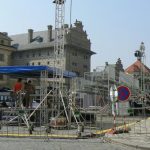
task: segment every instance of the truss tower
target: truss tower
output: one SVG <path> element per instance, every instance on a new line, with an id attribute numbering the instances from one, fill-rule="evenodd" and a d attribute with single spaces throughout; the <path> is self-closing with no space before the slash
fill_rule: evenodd
<path id="1" fill-rule="evenodd" d="M 64 28 L 65 10 L 65 0 L 54 0 L 55 6 L 55 36 L 54 53 L 54 68 L 59 68 L 57 69 L 56 69 L 53 75 L 53 91 L 55 91 L 53 97 L 54 104 L 53 109 L 54 107 L 57 111 L 57 112 L 55 111 L 53 115 L 54 116 L 60 112 L 61 99 L 63 91 L 63 86 L 64 82 L 63 73 L 65 68 L 64 55 Z"/>

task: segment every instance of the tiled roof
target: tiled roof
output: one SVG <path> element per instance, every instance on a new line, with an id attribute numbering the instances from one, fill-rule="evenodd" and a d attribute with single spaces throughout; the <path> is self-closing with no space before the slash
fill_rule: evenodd
<path id="1" fill-rule="evenodd" d="M 136 72 L 140 72 L 142 67 L 145 74 L 146 73 L 150 73 L 150 69 L 145 65 L 143 63 L 142 64 L 140 60 L 138 60 L 126 69 L 125 70 L 126 73 L 128 73 L 132 74 Z"/>

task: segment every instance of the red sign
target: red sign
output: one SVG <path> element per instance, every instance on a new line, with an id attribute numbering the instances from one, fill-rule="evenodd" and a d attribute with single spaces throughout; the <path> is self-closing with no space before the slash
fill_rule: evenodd
<path id="1" fill-rule="evenodd" d="M 124 86 L 120 86 L 117 88 L 118 92 L 118 100 L 123 102 L 128 100 L 129 96 L 130 98 L 131 93 L 128 87 Z"/>

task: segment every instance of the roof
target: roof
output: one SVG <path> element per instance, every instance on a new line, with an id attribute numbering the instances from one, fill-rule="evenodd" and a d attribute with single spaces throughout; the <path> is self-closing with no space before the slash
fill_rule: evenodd
<path id="1" fill-rule="evenodd" d="M 28 33 L 19 34 L 10 36 L 11 37 L 13 41 L 12 40 L 12 44 L 16 49 L 17 47 L 17 51 L 31 50 L 36 49 L 40 49 L 54 47 L 55 43 L 55 29 L 52 30 L 52 34 L 51 41 L 49 41 L 50 32 L 49 28 L 48 30 L 42 31 L 33 32 L 33 38 L 32 36 L 33 41 L 29 43 L 28 40 Z M 68 45 L 77 46 L 82 49 L 84 50 L 85 49 L 87 53 L 91 54 L 91 55 L 96 53 L 92 51 L 91 50 L 91 44 L 90 39 L 87 38 L 87 34 L 86 31 L 83 30 L 83 27 L 82 22 L 76 20 L 75 25 L 75 26 L 70 28 L 67 24 L 65 27 L 65 34 L 64 45 Z M 63 40 L 60 35 L 59 41 L 60 43 L 62 39 Z M 34 39 L 40 39 L 38 38 L 43 39 L 38 41 Z M 79 37 L 80 35 L 80 39 Z"/>
<path id="2" fill-rule="evenodd" d="M 0 74 L 14 75 L 15 77 L 17 76 L 21 77 L 19 76 L 26 77 L 31 77 L 35 78 L 40 77 L 41 71 L 47 70 L 48 72 L 49 77 L 51 77 L 53 74 L 54 72 L 54 74 L 60 70 L 57 68 L 50 67 L 46 66 L 1 66 L 0 69 Z M 65 78 L 69 78 L 76 77 L 76 73 L 68 71 L 64 71 L 64 73 L 63 74 Z"/>
<path id="3" fill-rule="evenodd" d="M 150 73 L 150 69 L 139 60 L 138 60 L 130 66 L 126 69 L 125 68 L 125 72 L 132 74 L 136 72 L 140 72 L 142 67 L 145 74 L 146 73 Z"/>
<path id="4" fill-rule="evenodd" d="M 19 43 L 20 45 L 24 45 L 28 44 L 28 38 L 28 33 L 25 33 L 21 34 L 11 35 L 10 37 L 13 39 L 12 44 Z M 48 30 L 44 30 L 46 31 L 41 31 L 33 32 L 33 38 L 35 38 L 39 36 L 43 38 L 43 41 L 39 43 L 47 43 L 48 41 L 47 42 L 48 36 Z M 55 35 L 54 30 L 52 30 L 52 39 L 54 39 Z M 29 44 L 36 44 L 36 42 L 32 42 L 30 43 Z"/>
<path id="5" fill-rule="evenodd" d="M 48 42 L 48 31 L 46 30 L 47 31 L 42 31 L 34 32 L 33 34 L 33 38 L 35 38 L 39 36 L 42 37 L 43 41 L 42 42 L 38 42 L 34 41 L 35 42 L 28 43 L 28 33 L 13 35 L 9 37 L 11 37 L 13 41 L 12 40 L 12 45 L 17 44 L 18 44 L 18 50 L 31 49 L 44 47 L 45 45 L 49 47 L 54 46 L 54 41 L 50 42 Z M 54 39 L 54 29 L 52 32 L 52 39 Z"/>

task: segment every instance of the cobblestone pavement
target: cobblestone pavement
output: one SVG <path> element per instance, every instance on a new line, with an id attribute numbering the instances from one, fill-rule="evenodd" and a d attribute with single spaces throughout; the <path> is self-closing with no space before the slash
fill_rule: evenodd
<path id="1" fill-rule="evenodd" d="M 149 118 L 145 120 L 141 120 L 140 122 L 137 122 L 131 126 L 131 131 L 128 133 L 116 134 L 112 135 L 114 134 L 105 134 L 105 138 L 106 137 L 112 141 L 110 142 L 114 142 L 126 145 L 137 148 L 138 149 L 150 150 L 150 118 Z"/>
<path id="2" fill-rule="evenodd" d="M 35 139 L 19 138 L 21 139 L 15 138 L 0 138 L 0 150 L 135 150 L 135 148 L 133 148 L 129 147 L 114 143 L 110 143 L 105 141 L 102 139 L 89 139 L 71 140 L 66 140 L 52 139 L 46 140 L 48 139 L 42 140 L 44 139 Z"/>

